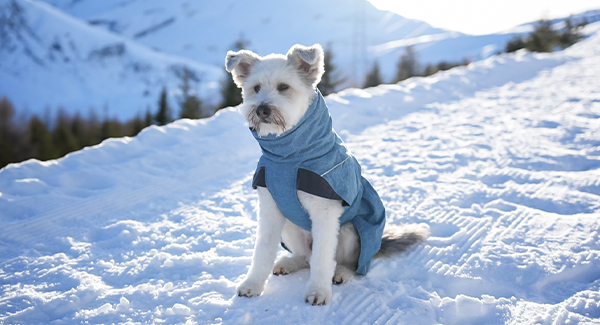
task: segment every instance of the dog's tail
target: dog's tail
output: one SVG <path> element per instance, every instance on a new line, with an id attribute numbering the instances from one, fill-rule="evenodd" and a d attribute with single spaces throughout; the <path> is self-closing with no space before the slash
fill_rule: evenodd
<path id="1" fill-rule="evenodd" d="M 428 237 L 429 233 L 428 227 L 417 224 L 404 224 L 400 225 L 387 225 L 384 230 L 381 242 L 381 249 L 376 253 L 375 257 L 386 257 L 406 251 L 410 247 L 423 241 Z"/>

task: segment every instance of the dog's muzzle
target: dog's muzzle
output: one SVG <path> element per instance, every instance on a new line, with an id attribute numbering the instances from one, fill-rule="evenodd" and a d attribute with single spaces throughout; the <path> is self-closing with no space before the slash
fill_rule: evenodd
<path id="1" fill-rule="evenodd" d="M 256 115 L 264 122 L 270 117 L 272 112 L 271 108 L 268 105 L 262 104 L 256 108 Z"/>

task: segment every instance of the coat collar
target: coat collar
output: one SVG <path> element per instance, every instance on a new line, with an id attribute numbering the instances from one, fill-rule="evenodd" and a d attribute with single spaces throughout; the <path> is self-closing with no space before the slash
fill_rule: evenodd
<path id="1" fill-rule="evenodd" d="M 331 150 L 335 144 L 336 140 L 336 135 L 333 130 L 331 117 L 327 106 L 318 88 L 306 113 L 294 127 L 278 136 L 271 134 L 264 136 L 259 136 L 255 130 L 251 130 L 252 134 L 258 142 L 262 150 L 264 157 L 272 161 L 282 163 L 295 162 L 299 162 L 319 157 L 325 154 Z"/>

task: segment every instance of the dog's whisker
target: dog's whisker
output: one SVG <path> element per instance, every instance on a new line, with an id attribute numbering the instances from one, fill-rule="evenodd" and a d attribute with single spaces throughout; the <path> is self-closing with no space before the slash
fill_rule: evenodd
<path id="1" fill-rule="evenodd" d="M 285 124 L 285 120 L 283 116 L 277 111 L 276 112 L 273 116 L 273 120 L 274 124 L 280 128 L 281 128 L 282 132 L 285 132 L 286 129 Z"/>
<path id="2" fill-rule="evenodd" d="M 255 130 L 256 132 L 260 132 L 260 121 L 257 115 L 255 114 L 254 109 L 251 109 L 246 115 L 246 119 L 250 127 L 251 128 Z"/>
<path id="3" fill-rule="evenodd" d="M 275 106 L 271 106 L 271 113 L 269 117 L 263 118 L 257 115 L 255 107 L 251 107 L 245 115 L 245 118 L 250 128 L 259 133 L 263 124 L 271 124 L 281 131 L 280 133 L 285 132 L 287 128 L 286 125 L 286 120 L 280 110 Z"/>

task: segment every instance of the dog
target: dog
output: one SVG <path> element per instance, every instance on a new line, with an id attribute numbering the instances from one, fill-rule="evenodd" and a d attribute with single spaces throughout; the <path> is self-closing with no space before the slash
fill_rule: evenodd
<path id="1" fill-rule="evenodd" d="M 252 186 L 258 191 L 259 203 L 257 238 L 251 264 L 245 280 L 237 288 L 238 296 L 251 297 L 261 295 L 270 274 L 284 275 L 310 267 L 310 278 L 306 286 L 305 301 L 313 305 L 326 305 L 332 299 L 332 283 L 341 284 L 358 274 L 366 274 L 373 257 L 387 256 L 400 252 L 426 239 L 429 228 L 419 225 L 385 226 L 385 210 L 379 196 L 360 172 L 360 166 L 333 129 L 328 109 L 317 87 L 324 72 L 324 52 L 319 43 L 311 46 L 294 45 L 286 55 L 273 54 L 262 57 L 248 50 L 227 53 L 225 65 L 237 86 L 242 89 L 243 103 L 239 106 L 254 137 L 258 141 L 263 153 L 255 173 Z M 280 244 L 292 254 L 275 262 Z"/>

